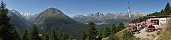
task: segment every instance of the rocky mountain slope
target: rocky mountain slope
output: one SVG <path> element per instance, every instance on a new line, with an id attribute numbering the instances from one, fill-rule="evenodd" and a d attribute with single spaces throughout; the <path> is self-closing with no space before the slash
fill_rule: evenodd
<path id="1" fill-rule="evenodd" d="M 8 16 L 10 16 L 11 20 L 10 18 L 10 23 L 15 26 L 16 30 L 20 33 L 24 32 L 24 29 L 25 31 L 28 27 L 27 23 L 28 24 L 27 20 L 17 11 L 15 10 L 9 10 L 9 12 Z"/>
<path id="2" fill-rule="evenodd" d="M 50 32 L 54 30 L 58 33 L 62 32 L 67 33 L 69 33 L 73 35 L 74 36 L 80 36 L 79 33 L 83 32 L 85 28 L 84 25 L 72 19 L 68 16 L 63 13 L 59 10 L 55 8 L 49 8 L 47 9 L 39 14 L 39 15 L 32 20 L 33 24 L 37 25 L 37 26 L 40 31 L 40 32 L 49 34 Z"/>

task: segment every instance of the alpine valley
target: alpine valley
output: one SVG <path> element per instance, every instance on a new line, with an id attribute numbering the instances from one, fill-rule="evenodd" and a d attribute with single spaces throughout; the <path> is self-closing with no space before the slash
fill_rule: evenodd
<path id="1" fill-rule="evenodd" d="M 75 38 L 82 38 L 80 37 L 82 33 L 83 35 L 83 31 L 84 33 L 85 31 L 87 27 L 86 27 L 88 22 L 93 22 L 99 27 L 98 25 L 104 25 L 102 24 L 109 25 L 116 23 L 116 24 L 123 23 L 128 24 L 126 23 L 130 22 L 130 19 L 127 18 L 128 14 L 127 13 L 123 13 L 117 14 L 111 13 L 105 14 L 98 12 L 94 14 L 90 14 L 86 16 L 82 15 L 78 15 L 71 17 L 68 16 L 63 13 L 63 12 L 56 8 L 49 8 L 41 12 L 36 14 L 26 13 L 19 13 L 18 11 L 14 10 L 10 10 L 9 15 L 10 17 L 11 15 L 11 18 L 10 23 L 14 25 L 16 29 L 19 33 L 19 34 L 24 32 L 26 30 L 30 30 L 32 25 L 36 25 L 40 33 L 45 33 L 49 35 L 54 29 L 56 31 L 54 32 L 61 33 L 68 33 L 74 37 Z M 145 13 L 141 12 L 137 12 L 133 14 L 132 17 L 135 18 L 141 17 L 146 15 Z"/>

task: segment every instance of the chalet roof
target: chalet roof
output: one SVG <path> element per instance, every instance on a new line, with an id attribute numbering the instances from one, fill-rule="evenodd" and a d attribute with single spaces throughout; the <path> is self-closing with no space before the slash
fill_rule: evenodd
<path id="1" fill-rule="evenodd" d="M 171 15 L 163 15 L 159 16 L 146 16 L 149 18 L 164 18 L 171 17 Z"/>

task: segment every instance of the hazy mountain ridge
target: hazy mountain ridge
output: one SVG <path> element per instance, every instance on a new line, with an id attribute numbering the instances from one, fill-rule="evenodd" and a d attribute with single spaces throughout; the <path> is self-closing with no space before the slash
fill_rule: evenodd
<path id="1" fill-rule="evenodd" d="M 112 13 L 103 14 L 103 13 L 98 12 L 94 14 L 90 14 L 86 16 L 82 15 L 77 15 L 72 17 L 72 19 L 73 19 L 82 23 L 87 24 L 89 22 L 93 22 L 97 24 L 107 24 L 120 23 L 126 22 L 126 23 L 130 21 L 130 19 L 128 17 L 128 13 L 120 13 L 116 14 Z M 141 17 L 147 15 L 146 13 L 142 12 L 135 12 L 137 13 L 133 13 L 131 16 L 136 19 L 136 18 Z"/>

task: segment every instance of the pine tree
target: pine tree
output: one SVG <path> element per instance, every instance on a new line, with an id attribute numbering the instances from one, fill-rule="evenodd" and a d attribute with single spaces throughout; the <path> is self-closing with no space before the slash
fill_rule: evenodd
<path id="1" fill-rule="evenodd" d="M 41 37 L 40 39 L 39 35 L 36 25 L 32 25 L 31 32 L 30 30 L 29 36 L 29 40 L 41 40 Z"/>
<path id="2" fill-rule="evenodd" d="M 54 30 L 49 37 L 49 40 L 57 40 L 56 34 Z"/>
<path id="3" fill-rule="evenodd" d="M 116 24 L 113 24 L 112 27 L 112 34 L 115 34 L 117 32 L 117 28 Z"/>
<path id="4" fill-rule="evenodd" d="M 167 3 L 165 8 L 164 11 L 165 12 L 164 15 L 169 15 L 171 12 L 171 8 L 169 3 Z"/>
<path id="5" fill-rule="evenodd" d="M 12 36 L 13 39 L 11 40 L 20 40 L 20 37 L 19 37 L 17 32 L 15 28 L 13 26 L 12 28 L 12 32 L 11 30 Z"/>
<path id="6" fill-rule="evenodd" d="M 44 34 L 42 38 L 42 40 L 48 40 L 48 35 L 46 34 Z"/>
<path id="7" fill-rule="evenodd" d="M 65 33 L 59 33 L 57 36 L 57 40 L 72 40 L 72 37 L 69 35 Z"/>
<path id="8" fill-rule="evenodd" d="M 120 23 L 119 26 L 124 27 L 124 24 L 122 23 Z"/>
<path id="9" fill-rule="evenodd" d="M 68 33 L 63 33 L 64 39 L 65 40 L 67 40 L 72 39 L 71 35 L 67 34 Z"/>
<path id="10" fill-rule="evenodd" d="M 19 40 L 19 38 L 18 34 L 13 25 L 12 26 L 9 22 L 10 19 L 7 14 L 8 14 L 8 9 L 6 8 L 6 4 L 3 2 L 1 2 L 0 7 L 0 37 L 4 40 Z"/>
<path id="11" fill-rule="evenodd" d="M 108 27 L 104 27 L 103 30 L 102 38 L 103 37 L 104 38 L 109 37 L 110 33 L 110 29 Z"/>
<path id="12" fill-rule="evenodd" d="M 22 40 L 28 40 L 27 36 L 28 38 L 27 34 L 28 35 L 27 31 L 25 31 L 22 36 L 21 39 Z"/>
<path id="13" fill-rule="evenodd" d="M 163 8 L 160 12 L 160 13 L 164 13 L 164 12 Z"/>
<path id="14" fill-rule="evenodd" d="M 82 35 L 82 40 L 85 40 L 87 35 L 86 35 L 85 31 Z"/>
<path id="15" fill-rule="evenodd" d="M 60 33 L 59 33 L 57 37 L 58 40 L 65 40 L 64 34 Z"/>
<path id="16" fill-rule="evenodd" d="M 93 22 L 89 22 L 91 23 L 88 23 L 88 28 L 86 34 L 87 35 L 86 38 L 88 40 L 95 40 L 97 35 L 97 31 L 94 23 Z"/>
<path id="17" fill-rule="evenodd" d="M 100 37 L 98 39 L 102 40 L 100 38 L 102 38 L 103 32 L 104 27 L 100 27 L 98 31 L 98 37 Z"/>
<path id="18" fill-rule="evenodd" d="M 118 32 L 119 31 L 125 28 L 124 26 L 126 26 L 122 23 L 120 23 L 118 27 L 119 27 L 118 30 L 119 28 Z"/>

